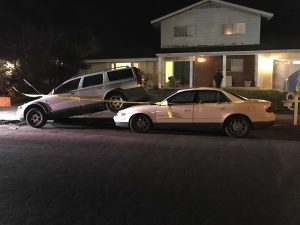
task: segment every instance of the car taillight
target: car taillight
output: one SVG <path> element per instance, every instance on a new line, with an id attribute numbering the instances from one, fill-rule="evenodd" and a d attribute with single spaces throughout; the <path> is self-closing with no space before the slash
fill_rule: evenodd
<path id="1" fill-rule="evenodd" d="M 271 105 L 270 107 L 266 108 L 266 112 L 271 113 L 272 111 Z"/>

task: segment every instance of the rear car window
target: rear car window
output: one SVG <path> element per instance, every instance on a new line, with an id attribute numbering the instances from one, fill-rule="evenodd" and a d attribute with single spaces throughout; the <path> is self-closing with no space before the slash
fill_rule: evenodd
<path id="1" fill-rule="evenodd" d="M 221 92 L 220 91 L 208 90 L 203 90 L 205 91 L 200 91 L 198 92 L 197 101 L 200 103 L 218 103 L 227 102 L 229 101 L 227 97 Z"/>
<path id="2" fill-rule="evenodd" d="M 98 85 L 103 83 L 103 74 L 95 74 L 97 75 L 93 75 L 85 77 L 84 78 L 82 86 L 84 89 L 84 87 L 88 87 Z"/>
<path id="3" fill-rule="evenodd" d="M 127 68 L 129 69 L 125 69 L 112 71 L 107 72 L 108 78 L 110 81 L 114 81 L 119 80 L 126 79 L 134 77 L 133 72 L 131 68 Z"/>

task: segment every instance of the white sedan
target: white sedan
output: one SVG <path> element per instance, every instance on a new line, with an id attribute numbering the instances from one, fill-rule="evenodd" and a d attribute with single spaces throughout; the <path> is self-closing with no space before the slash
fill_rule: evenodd
<path id="1" fill-rule="evenodd" d="M 196 88 L 194 89 L 188 89 L 180 90 L 169 96 L 162 101 L 155 104 L 134 106 L 120 111 L 114 116 L 116 126 L 129 128 L 133 131 L 143 133 L 148 131 L 153 128 L 164 128 L 191 129 L 189 130 L 197 129 L 208 130 L 217 129 L 224 130 L 226 134 L 232 137 L 241 137 L 247 134 L 250 128 L 264 127 L 273 125 L 275 121 L 275 115 L 271 110 L 271 101 L 256 99 L 248 99 L 221 89 L 211 88 Z"/>

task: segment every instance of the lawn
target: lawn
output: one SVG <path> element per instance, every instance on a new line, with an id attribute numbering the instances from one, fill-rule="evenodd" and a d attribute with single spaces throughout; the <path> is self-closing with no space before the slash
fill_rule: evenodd
<path id="1" fill-rule="evenodd" d="M 272 107 L 274 112 L 278 114 L 292 114 L 292 111 L 285 107 L 283 105 L 282 101 L 285 100 L 287 92 L 282 92 L 278 90 L 272 89 L 254 89 L 232 88 L 227 88 L 224 90 L 227 90 L 247 98 L 261 99 L 268 100 L 272 102 Z M 158 101 L 177 90 L 171 89 L 149 89 L 148 92 L 149 99 L 152 101 Z"/>

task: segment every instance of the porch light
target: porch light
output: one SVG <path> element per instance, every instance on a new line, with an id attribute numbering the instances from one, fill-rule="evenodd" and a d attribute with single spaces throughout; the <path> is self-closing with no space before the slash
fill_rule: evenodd
<path id="1" fill-rule="evenodd" d="M 203 57 L 198 57 L 197 61 L 200 63 L 203 63 L 207 60 Z"/>

